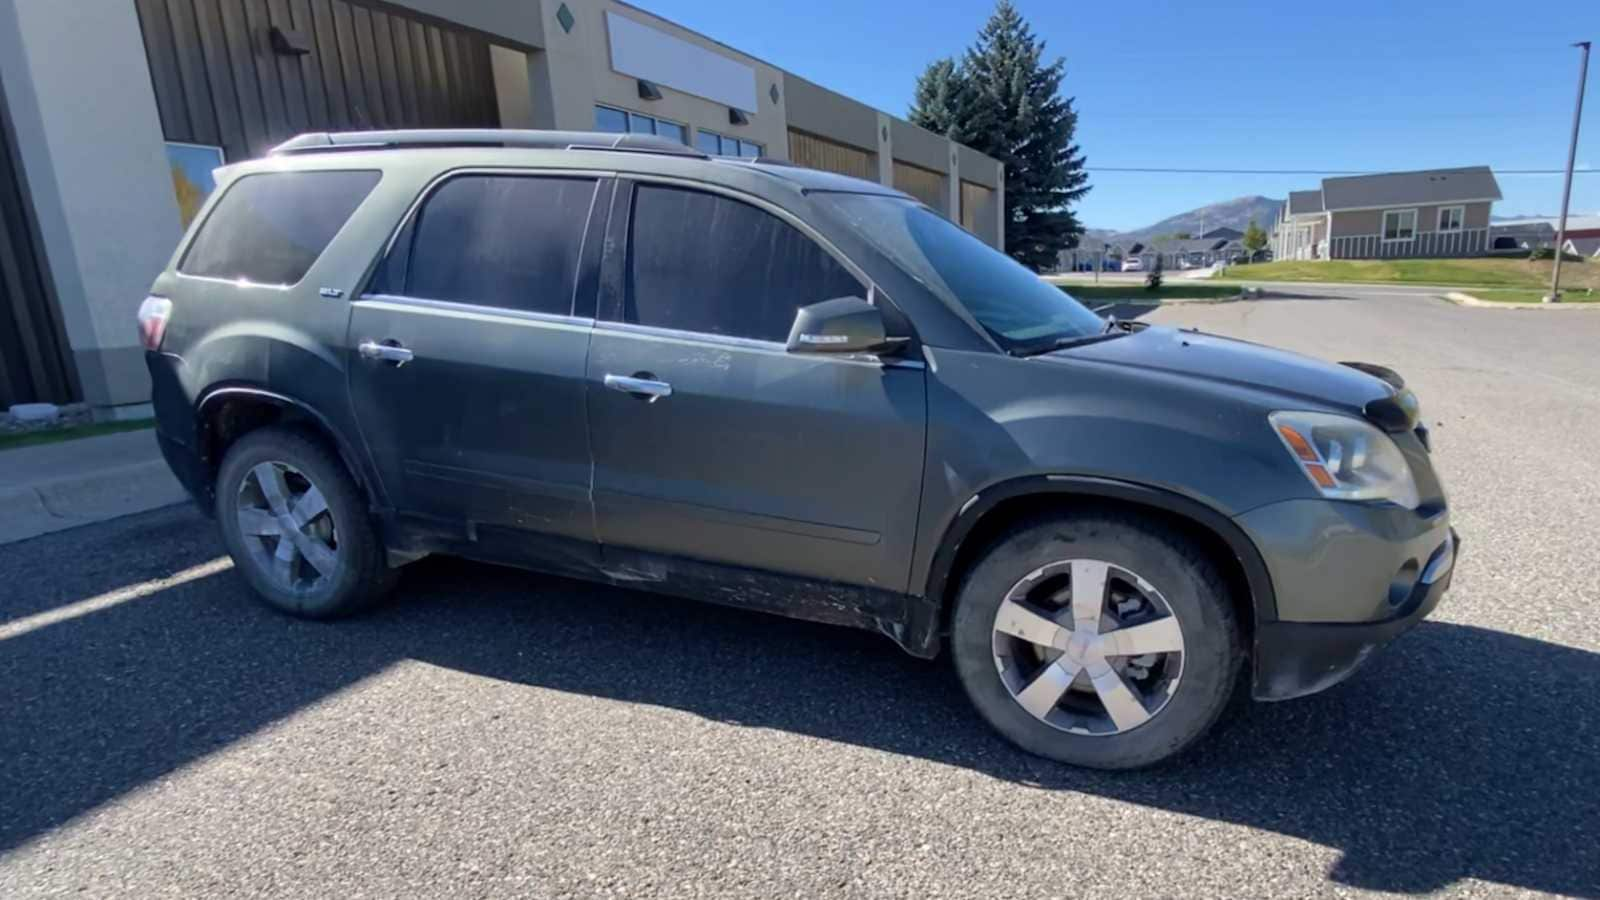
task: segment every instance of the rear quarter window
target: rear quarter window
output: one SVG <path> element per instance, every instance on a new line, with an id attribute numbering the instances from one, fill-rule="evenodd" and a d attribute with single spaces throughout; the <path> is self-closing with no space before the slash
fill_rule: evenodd
<path id="1" fill-rule="evenodd" d="M 298 283 L 382 177 L 380 171 L 311 171 L 264 173 L 243 176 L 230 186 L 197 232 L 177 269 L 184 275 L 288 286 Z"/>

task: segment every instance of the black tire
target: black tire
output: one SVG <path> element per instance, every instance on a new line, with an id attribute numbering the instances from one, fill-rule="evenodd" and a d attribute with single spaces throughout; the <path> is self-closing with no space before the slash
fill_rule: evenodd
<path id="1" fill-rule="evenodd" d="M 1199 740 L 1215 723 L 1230 701 L 1243 659 L 1240 631 L 1226 585 L 1215 565 L 1190 539 L 1158 522 L 1119 512 L 1094 512 L 1032 519 L 1019 524 L 993 542 L 964 578 L 953 615 L 951 642 L 955 668 L 968 695 L 985 719 L 1003 735 L 1028 752 L 1070 764 L 1101 769 L 1131 769 L 1151 765 L 1173 757 Z M 1164 705 L 1144 723 L 1115 734 L 1078 734 L 1057 728 L 1025 710 L 1002 679 L 996 659 L 994 637 L 996 615 L 1008 591 L 1040 567 L 1072 559 L 1102 561 L 1135 573 L 1157 590 L 1182 628 L 1181 676 Z"/>
<path id="2" fill-rule="evenodd" d="M 228 450 L 220 467 L 216 484 L 216 513 L 225 544 L 238 570 L 264 602 L 278 611 L 305 618 L 326 619 L 348 615 L 367 608 L 391 590 L 399 574 L 387 565 L 386 553 L 370 517 L 365 497 L 341 460 L 318 439 L 292 428 L 270 427 L 247 433 Z M 316 584 L 299 584 L 291 576 L 289 586 L 273 576 L 270 555 L 263 555 L 264 539 L 245 535 L 240 522 L 241 488 L 263 462 L 282 464 L 297 470 L 295 478 L 315 486 L 325 502 L 334 537 L 328 541 L 336 561 L 334 575 L 323 578 L 304 556 L 298 570 L 316 575 Z"/>

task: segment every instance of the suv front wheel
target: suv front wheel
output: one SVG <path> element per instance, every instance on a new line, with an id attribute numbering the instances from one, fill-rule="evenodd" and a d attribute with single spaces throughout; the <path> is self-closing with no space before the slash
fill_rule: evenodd
<path id="1" fill-rule="evenodd" d="M 273 427 L 248 433 L 227 450 L 216 481 L 216 511 L 226 547 L 240 572 L 265 602 L 280 611 L 309 618 L 330 618 L 358 611 L 388 592 L 395 580 L 359 489 L 341 461 L 322 444 L 297 430 Z"/>
<path id="2" fill-rule="evenodd" d="M 952 624 L 952 650 L 957 671 L 969 697 L 993 727 L 1027 751 L 1062 762 L 1104 769 L 1129 769 L 1160 762 L 1190 746 L 1213 725 L 1229 701 L 1242 660 L 1241 639 L 1225 583 L 1214 565 L 1189 539 L 1159 523 L 1115 512 L 1041 518 L 1023 522 L 994 543 L 970 571 L 961 588 Z"/>

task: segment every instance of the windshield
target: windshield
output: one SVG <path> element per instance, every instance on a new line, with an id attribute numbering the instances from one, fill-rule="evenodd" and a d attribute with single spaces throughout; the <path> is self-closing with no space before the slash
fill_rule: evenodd
<path id="1" fill-rule="evenodd" d="M 815 195 L 825 209 L 946 302 L 964 308 L 1008 351 L 1103 333 L 1106 322 L 1061 290 L 1041 280 L 1035 274 L 955 224 L 912 200 L 878 195 L 820 193 Z"/>

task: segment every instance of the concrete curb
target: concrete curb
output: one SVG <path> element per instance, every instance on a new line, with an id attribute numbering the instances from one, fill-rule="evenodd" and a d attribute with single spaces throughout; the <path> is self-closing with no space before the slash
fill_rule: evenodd
<path id="1" fill-rule="evenodd" d="M 18 541 L 57 531 L 146 511 L 185 501 L 188 496 L 162 460 L 157 459 L 104 468 L 29 484 L 0 488 L 0 544 Z"/>
<path id="2" fill-rule="evenodd" d="M 1531 310 L 1550 311 L 1592 308 L 1600 310 L 1600 303 L 1589 302 L 1583 303 L 1507 303 L 1486 301 L 1467 293 L 1455 291 L 1443 294 L 1443 299 L 1459 306 L 1508 310 Z"/>

